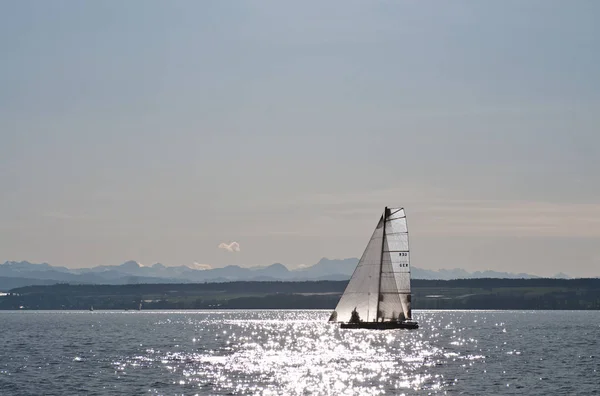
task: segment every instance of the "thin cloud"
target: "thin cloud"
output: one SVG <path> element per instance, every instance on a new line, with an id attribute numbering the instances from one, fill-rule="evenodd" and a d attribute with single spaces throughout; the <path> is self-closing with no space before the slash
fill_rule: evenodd
<path id="1" fill-rule="evenodd" d="M 44 217 L 56 219 L 68 219 L 66 220 L 74 219 L 77 217 L 66 213 L 60 212 L 47 212 L 49 213 L 44 213 L 43 216 Z"/>
<path id="2" fill-rule="evenodd" d="M 364 212 L 369 210 L 372 206 L 377 205 L 404 206 L 410 202 L 438 201 L 439 197 L 443 196 L 444 191 L 436 187 L 415 185 L 411 186 L 408 185 L 401 188 L 392 188 L 342 193 L 321 193 L 302 196 L 295 203 L 300 205 L 321 206 L 341 208 L 341 207 L 350 208 L 354 211 Z"/>
<path id="3" fill-rule="evenodd" d="M 483 235 L 509 236 L 600 237 L 600 204 L 559 204 L 544 202 L 507 201 L 455 201 L 440 205 L 429 206 L 426 213 L 414 227 L 423 234 L 470 235 L 476 236 Z"/>
<path id="4" fill-rule="evenodd" d="M 431 196 L 418 199 L 418 191 L 408 191 L 405 195 L 395 189 L 356 193 L 324 194 L 307 196 L 295 203 L 296 215 L 303 215 L 294 222 L 280 220 L 276 223 L 263 227 L 252 228 L 252 235 L 258 234 L 272 236 L 320 237 L 333 235 L 340 238 L 347 237 L 355 237 L 360 230 L 370 229 L 374 220 L 380 213 L 382 206 L 394 204 L 407 207 L 409 215 L 409 227 L 414 235 L 477 237 L 485 236 L 538 237 L 563 237 L 596 238 L 600 237 L 600 203 L 559 203 L 544 201 L 495 200 L 458 199 L 449 197 L 444 200 L 431 189 Z"/>
<path id="5" fill-rule="evenodd" d="M 228 244 L 223 242 L 218 245 L 218 248 L 226 250 L 230 252 L 239 252 L 240 250 L 240 246 L 238 242 L 232 241 L 234 242 L 232 242 Z"/>
<path id="6" fill-rule="evenodd" d="M 42 217 L 53 219 L 64 220 L 89 220 L 93 217 L 85 214 L 73 214 L 57 211 L 54 211 L 50 212 L 42 213 Z"/>

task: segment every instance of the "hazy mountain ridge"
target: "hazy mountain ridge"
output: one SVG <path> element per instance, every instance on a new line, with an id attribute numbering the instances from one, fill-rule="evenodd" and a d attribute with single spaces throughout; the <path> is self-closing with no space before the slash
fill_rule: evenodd
<path id="1" fill-rule="evenodd" d="M 151 266 L 145 266 L 135 261 L 128 261 L 119 265 L 72 269 L 51 265 L 47 263 L 36 264 L 25 261 L 18 262 L 8 261 L 0 265 L 0 290 L 9 288 L 14 284 L 21 286 L 25 282 L 31 284 L 46 284 L 53 282 L 103 284 L 204 282 L 275 280 L 292 280 L 296 281 L 311 280 L 345 280 L 350 278 L 358 262 L 358 258 L 336 259 L 322 258 L 319 262 L 311 266 L 291 270 L 281 263 L 249 268 L 231 265 L 220 268 L 206 269 L 196 269 L 186 266 L 177 266 L 171 267 L 158 263 Z M 442 269 L 435 271 L 412 267 L 412 279 L 439 279 L 443 280 L 468 278 L 539 278 L 539 276 L 522 273 L 517 274 L 504 272 L 490 271 L 469 272 L 463 269 Z M 558 278 L 569 278 L 565 273 L 554 276 Z"/>

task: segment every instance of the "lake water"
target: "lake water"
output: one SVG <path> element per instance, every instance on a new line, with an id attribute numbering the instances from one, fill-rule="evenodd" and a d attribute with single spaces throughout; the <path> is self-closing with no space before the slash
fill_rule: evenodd
<path id="1" fill-rule="evenodd" d="M 542 395 L 557 394 L 600 395 L 600 311 L 415 311 L 414 316 L 422 327 L 418 330 L 343 330 L 326 322 L 330 312 L 321 310 L 266 311 L 162 311 L 150 312 L 0 311 L 0 395 L 110 395 L 114 394 L 141 395 L 247 394 L 286 395 L 460 394 L 465 395 L 515 394 Z"/>

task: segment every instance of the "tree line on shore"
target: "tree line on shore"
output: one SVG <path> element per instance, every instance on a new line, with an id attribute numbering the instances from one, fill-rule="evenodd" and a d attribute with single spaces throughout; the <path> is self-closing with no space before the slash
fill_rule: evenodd
<path id="1" fill-rule="evenodd" d="M 0 309 L 8 310 L 19 309 L 106 309 L 114 310 L 138 309 L 141 302 L 143 309 L 334 309 L 348 281 L 303 281 L 295 282 L 275 281 L 245 282 L 166 284 L 96 285 L 57 284 L 46 286 L 29 286 L 13 289 L 0 298 Z M 578 279 L 503 279 L 483 278 L 479 279 L 436 280 L 412 280 L 412 299 L 414 309 L 600 309 L 600 278 Z"/>

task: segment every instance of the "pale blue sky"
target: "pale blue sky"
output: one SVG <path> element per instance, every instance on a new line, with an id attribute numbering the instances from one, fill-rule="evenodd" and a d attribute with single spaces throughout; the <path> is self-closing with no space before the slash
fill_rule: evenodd
<path id="1" fill-rule="evenodd" d="M 600 72 L 600 2 L 591 1 L 340 1 L 334 2 L 228 1 L 18 1 L 0 1 L 0 260 L 42 261 L 71 267 L 116 264 L 132 258 L 146 264 L 266 265 L 278 261 L 290 266 L 315 263 L 320 257 L 359 257 L 384 206 L 405 206 L 410 219 L 413 266 L 432 269 L 460 267 L 470 270 L 494 269 L 551 275 L 560 271 L 579 276 L 600 276 Z M 219 242 L 239 242 L 239 253 L 218 249 Z"/>

